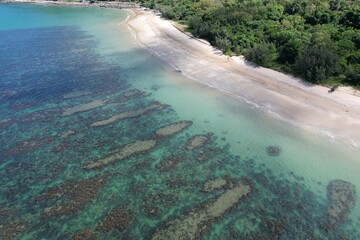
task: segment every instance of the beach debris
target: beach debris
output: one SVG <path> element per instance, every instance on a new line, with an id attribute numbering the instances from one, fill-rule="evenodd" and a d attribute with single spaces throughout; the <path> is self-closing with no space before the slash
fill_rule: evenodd
<path id="1" fill-rule="evenodd" d="M 82 209 L 90 202 L 95 198 L 99 191 L 102 186 L 107 182 L 107 178 L 91 178 L 89 179 L 81 180 L 77 182 L 70 181 L 56 187 L 49 188 L 42 194 L 35 199 L 38 201 L 46 201 L 54 199 L 58 200 L 62 200 L 60 204 L 52 206 L 45 208 L 42 217 L 46 219 L 63 215 L 67 215 L 72 214 Z"/>
<path id="2" fill-rule="evenodd" d="M 207 181 L 204 186 L 202 190 L 202 191 L 207 192 L 211 192 L 215 190 L 222 189 L 227 185 L 227 181 L 223 178 L 215 178 L 217 179 Z"/>
<path id="3" fill-rule="evenodd" d="M 193 122 L 191 121 L 182 121 L 174 123 L 162 127 L 158 129 L 155 133 L 157 137 L 163 138 L 164 137 L 168 137 L 177 133 L 183 130 L 192 125 Z"/>
<path id="4" fill-rule="evenodd" d="M 281 148 L 278 146 L 268 146 L 266 149 L 266 151 L 267 155 L 272 157 L 279 156 L 281 152 Z"/>
<path id="5" fill-rule="evenodd" d="M 119 114 L 115 115 L 108 119 L 95 122 L 89 125 L 92 127 L 98 127 L 107 125 L 114 122 L 129 118 L 133 118 L 138 117 L 150 111 L 157 109 L 161 109 L 165 106 L 163 105 L 158 103 L 154 103 L 147 107 L 141 109 L 130 111 L 123 112 Z"/>
<path id="6" fill-rule="evenodd" d="M 98 238 L 95 232 L 94 234 L 89 228 L 84 229 L 86 230 L 80 231 L 78 232 L 73 235 L 71 239 L 74 240 L 97 240 Z"/>
<path id="7" fill-rule="evenodd" d="M 339 84 L 335 84 L 335 85 L 331 87 L 328 91 L 330 93 L 334 92 L 335 90 L 339 88 L 340 85 Z"/>
<path id="8" fill-rule="evenodd" d="M 103 221 L 98 224 L 95 229 L 98 231 L 102 231 L 105 232 L 110 231 L 114 229 L 116 229 L 121 232 L 125 231 L 131 219 L 131 214 L 125 211 L 124 211 L 120 208 L 116 208 L 108 213 L 108 214 Z"/>
<path id="9" fill-rule="evenodd" d="M 77 105 L 63 110 L 63 116 L 68 116 L 76 113 L 88 111 L 90 110 L 104 106 L 107 102 L 107 100 L 96 100 L 86 103 Z"/>
<path id="10" fill-rule="evenodd" d="M 199 239 L 210 226 L 214 222 L 222 217 L 230 209 L 238 204 L 240 200 L 247 196 L 251 192 L 251 188 L 249 185 L 245 185 L 240 182 L 238 182 L 230 189 L 226 191 L 217 198 L 209 203 L 204 203 L 199 206 L 198 210 L 193 211 L 172 220 L 161 227 L 156 231 L 152 238 L 153 240 L 168 239 Z"/>
<path id="11" fill-rule="evenodd" d="M 111 153 L 110 154 L 109 156 L 93 161 L 83 164 L 83 168 L 88 170 L 93 169 L 98 169 L 110 164 L 113 163 L 126 159 L 136 154 L 140 154 L 148 151 L 155 147 L 156 143 L 156 140 L 146 140 L 142 141 L 141 140 L 126 144 Z"/>
<path id="12" fill-rule="evenodd" d="M 326 231 L 330 231 L 336 229 L 340 223 L 344 221 L 351 210 L 354 207 L 356 198 L 356 191 L 355 187 L 352 183 L 341 180 L 331 180 L 328 185 L 327 188 L 329 204 L 327 211 L 327 217 L 326 222 L 322 223 L 322 228 Z"/>
<path id="13" fill-rule="evenodd" d="M 190 139 L 188 141 L 186 145 L 186 149 L 189 150 L 191 150 L 202 146 L 206 144 L 209 140 L 208 136 L 204 135 L 197 135 L 195 136 L 194 136 Z"/>
<path id="14" fill-rule="evenodd" d="M 15 145 L 5 151 L 5 155 L 8 156 L 10 156 L 24 154 L 42 146 L 50 143 L 54 141 L 56 139 L 53 137 L 32 137 L 34 138 L 27 139 L 27 140 L 16 143 Z"/>
<path id="15" fill-rule="evenodd" d="M 184 158 L 180 156 L 170 156 L 163 159 L 162 159 L 160 163 L 156 165 L 156 168 L 163 172 L 169 171 L 174 169 L 177 165 L 177 164 L 183 160 L 184 160 Z"/>

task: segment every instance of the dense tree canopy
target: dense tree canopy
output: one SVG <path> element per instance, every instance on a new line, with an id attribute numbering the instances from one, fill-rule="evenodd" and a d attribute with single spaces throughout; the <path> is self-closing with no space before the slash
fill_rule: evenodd
<path id="1" fill-rule="evenodd" d="M 297 74 L 312 82 L 328 84 L 345 83 L 360 87 L 360 0 L 317 0 L 313 1 L 307 0 L 140 0 L 144 6 L 157 9 L 162 12 L 164 17 L 182 22 L 188 26 L 188 30 L 196 36 L 207 40 L 228 54 L 233 53 L 244 55 L 247 59 L 263 66 L 270 67 Z"/>

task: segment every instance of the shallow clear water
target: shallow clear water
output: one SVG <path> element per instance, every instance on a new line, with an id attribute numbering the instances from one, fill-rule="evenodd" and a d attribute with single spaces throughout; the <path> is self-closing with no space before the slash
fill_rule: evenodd
<path id="1" fill-rule="evenodd" d="M 340 179 L 355 185 L 356 193 L 360 192 L 360 156 L 359 149 L 303 131 L 278 120 L 242 101 L 234 99 L 184 77 L 138 46 L 126 26 L 119 23 L 127 17 L 127 12 L 107 9 L 47 7 L 26 5 L 2 4 L 0 10 L 0 239 L 148 239 L 160 236 L 169 229 L 189 229 L 184 220 L 189 219 L 199 227 L 192 236 L 212 239 L 360 239 L 360 203 L 357 197 L 350 213 L 338 218 L 336 224 L 326 227 L 332 221 L 327 213 L 329 203 L 327 188 L 330 181 Z M 237 186 L 239 181 L 251 187 L 250 192 L 230 204 L 220 197 Z M 168 136 L 156 134 L 158 128 L 179 122 L 189 126 Z M 200 134 L 207 141 L 197 147 L 189 148 L 189 139 Z M 222 204 L 216 217 L 204 213 L 220 200 Z M 205 190 L 212 179 L 225 184 Z M 205 218 L 198 222 L 191 213 Z M 131 148 L 126 144 L 143 141 Z M 146 148 L 145 143 L 157 143 Z M 101 164 L 95 168 L 91 163 Z"/>

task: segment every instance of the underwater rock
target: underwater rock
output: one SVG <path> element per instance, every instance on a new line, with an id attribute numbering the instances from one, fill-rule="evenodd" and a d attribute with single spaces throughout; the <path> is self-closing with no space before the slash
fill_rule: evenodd
<path id="1" fill-rule="evenodd" d="M 98 238 L 96 234 L 91 231 L 91 230 L 87 228 L 83 231 L 78 232 L 73 235 L 71 239 L 74 240 L 97 240 Z"/>
<path id="2" fill-rule="evenodd" d="M 9 118 L 1 120 L 0 121 L 0 128 L 8 126 L 11 122 L 11 119 Z"/>
<path id="3" fill-rule="evenodd" d="M 6 156 L 10 156 L 23 154 L 31 151 L 42 146 L 50 143 L 54 141 L 56 139 L 53 137 L 34 137 L 27 140 L 16 143 L 14 146 L 6 150 L 5 153 Z"/>
<path id="4" fill-rule="evenodd" d="M 145 140 L 143 141 L 137 141 L 124 145 L 120 148 L 114 151 L 107 157 L 103 158 L 87 163 L 83 165 L 83 168 L 88 170 L 101 168 L 112 163 L 128 158 L 133 155 L 142 153 L 148 151 L 153 148 L 154 148 L 156 144 L 156 140 Z"/>
<path id="5" fill-rule="evenodd" d="M 110 212 L 102 222 L 97 225 L 95 229 L 98 231 L 102 231 L 106 232 L 115 229 L 119 230 L 121 232 L 125 231 L 127 227 L 129 224 L 130 219 L 130 215 L 128 212 L 124 211 L 120 208 L 116 208 Z"/>
<path id="6" fill-rule="evenodd" d="M 91 92 L 89 91 L 84 90 L 86 91 L 77 91 L 66 94 L 62 97 L 65 99 L 75 98 L 79 97 L 91 94 Z"/>
<path id="7" fill-rule="evenodd" d="M 161 109 L 165 106 L 164 105 L 155 103 L 156 104 L 151 104 L 150 106 L 140 109 L 132 111 L 128 111 L 115 115 L 108 119 L 95 122 L 89 125 L 92 127 L 97 127 L 104 126 L 117 121 L 129 118 L 133 118 L 138 117 L 150 111 L 157 109 Z"/>
<path id="8" fill-rule="evenodd" d="M 156 168 L 163 172 L 168 171 L 169 171 L 175 168 L 179 162 L 180 162 L 185 158 L 178 156 L 170 156 L 165 158 L 160 162 L 160 163 L 156 165 Z"/>
<path id="9" fill-rule="evenodd" d="M 46 122 L 51 121 L 54 117 L 55 116 L 61 115 L 61 109 L 57 108 L 53 108 L 53 109 L 42 110 L 34 112 L 30 114 L 25 115 L 22 119 L 17 120 L 18 123 L 31 123 L 37 121 Z"/>
<path id="10" fill-rule="evenodd" d="M 251 187 L 248 185 L 244 185 L 238 181 L 234 187 L 228 190 L 222 194 L 216 199 L 210 203 L 200 204 L 199 210 L 195 210 L 194 212 L 190 212 L 176 219 L 172 220 L 156 231 L 152 238 L 152 239 L 156 240 L 163 239 L 199 239 L 200 237 L 209 226 L 213 222 L 217 220 L 223 216 L 227 211 L 240 202 L 240 200 L 247 196 L 251 191 Z"/>
<path id="11" fill-rule="evenodd" d="M 67 147 L 71 146 L 71 142 L 69 141 L 65 141 L 61 143 L 57 146 L 52 149 L 52 152 L 57 153 L 64 151 Z"/>
<path id="12" fill-rule="evenodd" d="M 0 223 L 4 221 L 2 220 L 4 220 L 14 215 L 15 214 L 14 210 L 13 210 L 9 208 L 0 208 Z"/>
<path id="13" fill-rule="evenodd" d="M 37 105 L 39 103 L 35 102 L 25 102 L 23 103 L 14 103 L 10 104 L 9 108 L 13 110 L 20 111 L 18 110 L 23 110 Z"/>
<path id="14" fill-rule="evenodd" d="M 202 146 L 208 142 L 209 140 L 208 136 L 202 135 L 197 135 L 188 140 L 188 141 L 186 145 L 186 149 L 191 150 L 195 148 L 201 147 Z"/>
<path id="15" fill-rule="evenodd" d="M 142 209 L 148 217 L 156 217 L 160 216 L 165 212 L 167 212 L 169 207 L 172 207 L 177 200 L 176 196 L 172 194 L 160 192 L 154 192 L 147 195 L 143 198 L 143 202 L 141 206 Z"/>
<path id="16" fill-rule="evenodd" d="M 193 122 L 191 121 L 181 121 L 179 122 L 173 123 L 162 127 L 158 129 L 155 133 L 158 137 L 162 138 L 164 137 L 168 137 L 181 131 L 192 125 Z"/>
<path id="17" fill-rule="evenodd" d="M 69 130 L 67 131 L 61 132 L 59 135 L 60 138 L 67 138 L 67 137 L 72 135 L 76 133 L 74 130 Z"/>
<path id="18" fill-rule="evenodd" d="M 23 220 L 17 220 L 17 221 L 4 224 L 0 224 L 0 239 L 5 240 L 11 240 L 17 238 L 17 236 L 27 230 L 27 223 Z"/>
<path id="19" fill-rule="evenodd" d="M 151 88 L 152 91 L 158 91 L 161 87 L 158 85 L 153 85 Z"/>
<path id="20" fill-rule="evenodd" d="M 281 148 L 278 146 L 268 146 L 266 149 L 266 151 L 267 155 L 272 157 L 279 156 L 281 152 Z"/>
<path id="21" fill-rule="evenodd" d="M 42 194 L 35 199 L 38 201 L 46 201 L 54 199 L 58 200 L 61 199 L 61 203 L 58 205 L 52 206 L 45 208 L 42 216 L 46 219 L 58 216 L 72 214 L 84 208 L 86 204 L 92 201 L 98 193 L 101 187 L 107 182 L 107 178 L 89 178 L 91 179 L 82 180 L 78 182 L 73 182 L 71 181 L 63 184 L 57 187 L 54 187 L 47 190 Z"/>
<path id="22" fill-rule="evenodd" d="M 355 186 L 348 182 L 341 180 L 333 180 L 328 183 L 327 189 L 328 193 L 328 197 L 330 204 L 327 210 L 327 218 L 322 226 L 325 231 L 330 231 L 335 229 L 340 223 L 344 221 L 351 210 L 354 206 L 356 198 L 356 193 Z"/>
<path id="23" fill-rule="evenodd" d="M 227 181 L 225 179 L 221 178 L 217 178 L 217 179 L 207 181 L 204 186 L 202 191 L 207 192 L 211 192 L 218 189 L 222 189 L 223 187 L 227 185 Z"/>
<path id="24" fill-rule="evenodd" d="M 124 93 L 122 97 L 122 100 L 129 100 L 133 98 L 134 97 L 142 97 L 149 96 L 150 94 L 139 90 L 137 89 L 132 89 L 134 90 L 130 90 Z"/>
<path id="25" fill-rule="evenodd" d="M 265 221 L 265 227 L 268 233 L 269 237 L 269 239 L 280 239 L 281 235 L 282 235 L 285 233 L 286 229 L 287 220 L 283 218 L 284 219 L 274 220 L 269 220 Z"/>
<path id="26" fill-rule="evenodd" d="M 88 111 L 90 110 L 104 106 L 107 102 L 107 100 L 94 100 L 94 101 L 82 104 L 77 105 L 69 108 L 64 109 L 62 116 L 68 116 L 76 113 Z"/>

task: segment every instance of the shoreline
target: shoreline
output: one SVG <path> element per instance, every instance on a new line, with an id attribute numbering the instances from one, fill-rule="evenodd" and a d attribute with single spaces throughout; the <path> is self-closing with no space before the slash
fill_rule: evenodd
<path id="1" fill-rule="evenodd" d="M 247 62 L 241 57 L 227 57 L 204 40 L 195 38 L 188 34 L 182 32 L 168 20 L 162 18 L 151 10 L 127 9 L 130 16 L 124 23 L 129 27 L 135 40 L 144 48 L 183 75 L 205 85 L 220 91 L 234 98 L 240 99 L 266 112 L 271 116 L 316 134 L 324 135 L 334 140 L 340 140 L 355 147 L 360 147 L 360 99 L 360 92 L 350 87 L 340 87 L 334 92 L 330 93 L 328 88 L 323 86 L 310 84 L 298 78 L 266 68 L 256 66 Z"/>
<path id="2" fill-rule="evenodd" d="M 334 140 L 338 140 L 350 144 L 354 147 L 360 148 L 360 124 L 360 92 L 349 87 L 339 87 L 335 92 L 329 93 L 329 88 L 323 86 L 310 84 L 298 78 L 270 69 L 256 66 L 247 62 L 241 57 L 230 57 L 223 55 L 221 51 L 213 47 L 205 40 L 196 38 L 189 34 L 180 30 L 169 20 L 164 19 L 154 11 L 142 8 L 138 4 L 126 2 L 101 2 L 101 3 L 52 1 L 34 0 L 0 0 L 0 3 L 27 3 L 54 6 L 94 7 L 122 9 L 128 12 L 129 16 L 119 24 L 126 25 L 136 42 L 158 58 L 184 76 L 222 92 L 230 97 L 244 101 L 256 108 L 260 109 L 272 117 L 289 123 L 297 127 L 313 133 L 326 136 Z"/>

